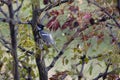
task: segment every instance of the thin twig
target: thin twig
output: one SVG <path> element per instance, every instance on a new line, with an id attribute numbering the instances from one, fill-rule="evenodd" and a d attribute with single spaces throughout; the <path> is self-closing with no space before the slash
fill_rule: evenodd
<path id="1" fill-rule="evenodd" d="M 110 32 L 110 36 L 112 39 L 112 43 L 115 42 L 113 43 L 119 44 L 119 43 L 116 37 L 113 33 L 112 28 L 113 25 L 109 24 L 106 24 L 106 26 L 109 30 Z"/>
<path id="2" fill-rule="evenodd" d="M 64 51 L 68 46 L 78 36 L 79 33 L 87 29 L 88 27 L 92 25 L 89 25 L 89 26 L 86 25 L 82 28 L 78 28 L 77 31 L 72 36 L 69 41 L 68 41 L 63 45 L 62 49 L 60 51 L 56 57 L 54 57 L 53 61 L 51 63 L 47 68 L 48 69 L 48 72 L 51 68 L 54 67 L 55 64 L 57 61 L 64 54 Z M 93 24 L 92 24 L 93 25 Z"/>
<path id="3" fill-rule="evenodd" d="M 8 47 L 8 42 L 5 41 L 1 35 L 0 38 L 0 43 L 6 48 L 10 51 L 11 51 L 11 49 L 9 45 Z"/>
<path id="4" fill-rule="evenodd" d="M 110 17 L 116 24 L 119 29 L 120 27 L 120 25 L 114 17 L 109 14 L 111 13 L 108 12 L 102 7 L 94 1 L 88 0 L 87 1 L 92 4 L 93 4 L 99 8 L 102 10 L 100 11 L 102 11 Z"/>
<path id="5" fill-rule="evenodd" d="M 84 54 L 81 58 L 82 62 L 82 66 L 80 71 L 78 75 L 78 80 L 81 80 L 82 76 L 83 78 L 83 73 L 85 62 L 86 55 Z"/>
<path id="6" fill-rule="evenodd" d="M 6 17 L 8 17 L 7 12 L 6 14 L 0 6 L 0 12 Z"/>
<path id="7" fill-rule="evenodd" d="M 1 2 L 7 5 L 8 5 L 8 2 L 4 0 L 0 0 Z"/>
<path id="8" fill-rule="evenodd" d="M 29 53 L 26 55 L 31 55 L 35 53 L 32 51 L 27 50 L 24 48 L 20 46 L 17 47 L 23 52 Z"/>
<path id="9" fill-rule="evenodd" d="M 31 24 L 31 21 L 24 22 L 20 21 L 13 20 L 9 18 L 0 18 L 1 23 L 2 22 L 6 22 L 9 23 L 10 21 L 14 23 L 15 24 Z"/>
<path id="10" fill-rule="evenodd" d="M 39 12 L 41 12 L 49 10 L 52 8 L 56 7 L 62 4 L 70 1 L 71 0 L 65 0 L 61 1 L 59 3 L 55 4 L 54 3 L 54 7 L 53 4 L 50 4 L 46 6 L 42 9 L 39 10 Z"/>
<path id="11" fill-rule="evenodd" d="M 108 64 L 106 68 L 104 73 L 101 73 L 95 78 L 92 80 L 98 80 L 99 78 L 103 78 L 103 80 L 107 77 L 107 75 L 111 73 L 112 72 L 108 72 L 109 68 L 111 64 L 112 63 L 108 63 Z M 113 71 L 113 70 L 112 69 L 112 71 Z"/>
<path id="12" fill-rule="evenodd" d="M 4 18 L 0 18 L 0 21 L 3 22 L 7 22 L 7 23 L 11 20 Z"/>
<path id="13" fill-rule="evenodd" d="M 4 38 L 2 34 L 0 34 L 0 41 L 4 46 L 5 47 L 10 51 L 11 51 L 10 44 L 11 46 L 11 43 L 4 39 Z M 26 52 L 28 54 L 26 55 L 31 55 L 35 53 L 32 51 L 30 51 L 20 46 L 16 46 L 23 52 Z"/>
<path id="14" fill-rule="evenodd" d="M 87 29 L 88 27 L 89 26 L 85 26 L 82 28 L 78 28 L 76 32 L 72 35 L 70 39 L 65 43 L 64 44 L 62 48 L 58 54 L 58 55 L 54 57 L 53 61 L 51 63 L 47 68 L 48 72 L 53 66 L 54 68 L 54 66 L 57 61 L 64 53 L 64 51 L 73 40 L 77 37 L 79 33 Z"/>
<path id="15" fill-rule="evenodd" d="M 22 0 L 20 5 L 18 6 L 16 10 L 14 10 L 14 13 L 18 12 L 21 8 L 23 4 L 24 0 Z"/>

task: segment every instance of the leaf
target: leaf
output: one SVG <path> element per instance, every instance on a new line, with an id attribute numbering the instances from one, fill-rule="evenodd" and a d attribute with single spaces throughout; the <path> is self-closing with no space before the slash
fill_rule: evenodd
<path id="1" fill-rule="evenodd" d="M 62 60 L 62 64 L 64 65 L 65 64 L 65 60 L 66 56 L 64 56 Z"/>
<path id="2" fill-rule="evenodd" d="M 31 76 L 35 78 L 35 72 L 32 68 L 31 72 Z"/>
<path id="3" fill-rule="evenodd" d="M 90 13 L 86 13 L 83 17 L 83 19 L 87 19 L 90 20 L 92 16 Z"/>
<path id="4" fill-rule="evenodd" d="M 9 59 L 6 57 L 4 57 L 3 60 L 5 62 Z"/>
<path id="5" fill-rule="evenodd" d="M 68 75 L 68 71 L 65 71 L 61 72 L 57 72 L 56 74 L 49 78 L 49 80 L 62 80 Z"/>
<path id="6" fill-rule="evenodd" d="M 77 53 L 82 53 L 83 50 L 81 49 L 76 50 L 79 52 Z"/>
<path id="7" fill-rule="evenodd" d="M 97 39 L 97 43 L 98 45 L 102 43 L 103 39 Z"/>
<path id="8" fill-rule="evenodd" d="M 71 16 L 69 17 L 68 17 L 66 22 L 62 25 L 61 29 L 63 30 L 67 28 L 69 26 L 70 27 L 74 26 L 72 25 L 75 19 L 75 18 Z"/>
<path id="9" fill-rule="evenodd" d="M 77 48 L 73 48 L 74 53 L 77 52 L 78 49 Z"/>
<path id="10" fill-rule="evenodd" d="M 87 58 L 84 59 L 86 64 L 87 62 L 88 64 L 89 59 Z"/>
<path id="11" fill-rule="evenodd" d="M 79 7 L 77 6 L 70 6 L 69 9 L 71 12 L 76 13 L 79 11 Z"/>
<path id="12" fill-rule="evenodd" d="M 43 0 L 44 5 L 48 4 L 49 0 Z"/>
<path id="13" fill-rule="evenodd" d="M 99 56 L 97 59 L 97 60 L 102 61 L 104 59 L 102 54 L 97 55 Z"/>
<path id="14" fill-rule="evenodd" d="M 60 26 L 60 25 L 59 21 L 58 21 L 56 16 L 54 16 L 47 24 L 47 28 L 49 28 L 51 30 L 56 31 Z"/>
<path id="15" fill-rule="evenodd" d="M 62 9 L 58 10 L 52 10 L 48 13 L 53 16 L 63 15 L 64 14 L 64 10 Z"/>
<path id="16" fill-rule="evenodd" d="M 98 65 L 101 67 L 103 66 L 99 63 L 95 63 Z"/>
<path id="17" fill-rule="evenodd" d="M 26 40 L 21 41 L 20 45 L 24 46 L 25 47 L 29 48 L 33 46 L 34 46 L 34 41 L 30 40 L 28 36 L 26 39 L 24 38 Z"/>
<path id="18" fill-rule="evenodd" d="M 95 52 L 98 50 L 94 49 L 91 51 Z"/>
<path id="19" fill-rule="evenodd" d="M 83 50 L 79 48 L 73 48 L 74 54 L 75 52 L 82 53 Z"/>
<path id="20" fill-rule="evenodd" d="M 54 15 L 58 16 L 60 14 L 58 10 L 52 10 L 50 13 L 50 15 Z"/>
<path id="21" fill-rule="evenodd" d="M 89 74 L 92 75 L 93 65 L 91 64 L 89 68 Z"/>
<path id="22" fill-rule="evenodd" d="M 19 58 L 19 60 L 24 59 L 26 55 L 21 55 Z"/>
<path id="23" fill-rule="evenodd" d="M 65 61 L 66 66 L 69 62 L 69 60 L 67 58 Z"/>
<path id="24" fill-rule="evenodd" d="M 79 63 L 82 64 L 82 61 L 80 59 Z"/>
<path id="25" fill-rule="evenodd" d="M 83 35 L 81 39 L 84 41 L 87 41 L 89 37 L 87 35 Z"/>

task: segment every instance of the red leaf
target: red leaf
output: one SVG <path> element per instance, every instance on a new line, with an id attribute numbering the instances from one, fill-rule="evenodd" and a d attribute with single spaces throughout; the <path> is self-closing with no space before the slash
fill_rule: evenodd
<path id="1" fill-rule="evenodd" d="M 69 17 L 67 21 L 62 25 L 61 29 L 63 30 L 67 28 L 68 26 L 71 27 L 72 27 L 72 24 L 75 19 L 74 17 Z"/>
<path id="2" fill-rule="evenodd" d="M 78 10 L 79 12 L 79 7 L 77 6 L 70 6 L 69 9 L 70 11 L 76 13 Z"/>
<path id="3" fill-rule="evenodd" d="M 49 0 L 43 0 L 44 5 L 48 4 Z"/>
<path id="4" fill-rule="evenodd" d="M 56 31 L 60 26 L 60 25 L 59 21 L 58 21 L 56 16 L 54 16 L 47 24 L 47 28 L 49 28 L 51 30 Z"/>
<path id="5" fill-rule="evenodd" d="M 49 12 L 51 16 L 52 15 L 57 16 L 61 14 L 64 14 L 64 10 L 62 9 L 58 10 L 53 10 Z"/>
<path id="6" fill-rule="evenodd" d="M 53 10 L 49 13 L 52 15 L 57 15 L 55 16 L 59 15 L 59 11 L 55 10 Z"/>
<path id="7" fill-rule="evenodd" d="M 90 38 L 86 35 L 83 35 L 81 39 L 84 41 L 86 41 Z"/>
<path id="8" fill-rule="evenodd" d="M 83 19 L 87 19 L 90 20 L 92 16 L 90 13 L 86 13 L 83 17 Z"/>
<path id="9" fill-rule="evenodd" d="M 104 38 L 104 34 L 101 32 L 98 36 L 97 35 L 98 39 L 103 39 Z"/>
<path id="10" fill-rule="evenodd" d="M 49 78 L 49 80 L 59 80 L 63 79 L 68 75 L 68 71 L 64 71 L 62 72 L 57 72 L 56 74 Z"/>

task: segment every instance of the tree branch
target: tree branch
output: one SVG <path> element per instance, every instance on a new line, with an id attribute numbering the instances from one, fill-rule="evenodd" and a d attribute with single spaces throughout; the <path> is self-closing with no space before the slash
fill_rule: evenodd
<path id="1" fill-rule="evenodd" d="M 0 21 L 3 22 L 8 22 L 6 23 L 12 22 L 14 24 L 30 24 L 31 26 L 31 21 L 23 22 L 19 20 L 19 21 L 8 18 L 0 18 Z"/>
<path id="2" fill-rule="evenodd" d="M 90 26 L 96 24 L 100 22 L 103 22 L 98 20 L 97 22 L 94 22 L 94 24 L 88 25 L 84 25 L 84 27 L 82 28 L 78 28 L 77 30 L 67 42 L 65 43 L 64 44 L 62 48 L 58 54 L 58 55 L 55 56 L 51 63 L 47 68 L 48 72 L 53 66 L 54 68 L 54 66 L 57 61 L 64 53 L 64 51 L 68 46 L 78 35 L 79 34 L 81 34 L 79 33 L 85 30 Z M 106 20 L 107 20 L 107 19 L 106 18 Z"/>
<path id="3" fill-rule="evenodd" d="M 11 53 L 13 57 L 13 62 L 14 62 L 13 66 L 15 67 L 13 67 L 14 73 L 13 72 L 14 78 L 14 80 L 20 80 L 19 72 L 18 67 L 19 66 L 17 52 L 17 37 L 16 33 L 15 24 L 14 23 L 10 21 L 9 24 L 10 30 L 11 44 L 11 50 L 12 48 Z M 13 5 L 11 0 L 8 1 L 9 4 L 7 5 L 9 13 L 9 15 L 10 19 L 14 20 L 14 16 Z"/>
<path id="4" fill-rule="evenodd" d="M 18 6 L 16 10 L 14 10 L 14 13 L 18 12 L 21 8 L 23 4 L 24 0 L 22 0 L 20 5 Z"/>
<path id="5" fill-rule="evenodd" d="M 7 5 L 8 5 L 8 2 L 4 0 L 0 0 L 1 2 Z"/>
<path id="6" fill-rule="evenodd" d="M 11 50 L 11 49 L 9 45 L 8 46 L 9 42 L 8 42 L 3 38 L 2 34 L 0 34 L 0 41 L 3 45 L 3 46 L 9 50 L 10 52 Z"/>
<path id="7" fill-rule="evenodd" d="M 5 40 L 2 34 L 0 34 L 0 41 L 3 45 L 5 47 L 11 52 L 11 48 L 10 47 L 11 43 Z M 26 52 L 28 54 L 26 55 L 30 55 L 34 54 L 34 52 L 27 50 L 24 48 L 20 46 L 17 47 L 23 52 Z"/>
<path id="8" fill-rule="evenodd" d="M 54 68 L 54 66 L 57 61 L 64 53 L 64 51 L 68 46 L 80 33 L 81 32 L 87 29 L 88 27 L 89 26 L 85 26 L 82 28 L 78 28 L 77 30 L 66 43 L 65 42 L 62 48 L 58 54 L 59 55 L 55 56 L 51 63 L 47 68 L 48 72 L 53 66 Z"/>
<path id="9" fill-rule="evenodd" d="M 83 73 L 85 62 L 86 55 L 84 54 L 81 58 L 82 62 L 82 66 L 80 71 L 78 75 L 78 80 L 81 80 L 82 76 L 83 78 Z"/>
<path id="10" fill-rule="evenodd" d="M 35 53 L 32 51 L 27 50 L 24 48 L 20 46 L 17 47 L 23 52 L 29 53 L 26 55 L 31 55 Z"/>
<path id="11" fill-rule="evenodd" d="M 111 63 L 108 63 L 107 67 L 106 68 L 104 73 L 100 73 L 97 77 L 92 80 L 97 80 L 102 77 L 102 76 L 103 80 L 105 80 L 108 74 L 110 74 L 112 71 L 111 72 L 108 72 L 109 68 L 110 67 Z M 114 71 L 114 70 L 113 70 Z"/>
<path id="12" fill-rule="evenodd" d="M 8 17 L 7 12 L 6 14 L 0 6 L 0 12 L 6 17 Z"/>
<path id="13" fill-rule="evenodd" d="M 120 25 L 114 17 L 109 14 L 111 13 L 108 12 L 102 7 L 94 1 L 88 0 L 87 1 L 92 4 L 93 4 L 99 8 L 102 10 L 100 11 L 102 11 L 110 17 L 116 24 L 119 29 L 120 27 Z"/>
<path id="14" fill-rule="evenodd" d="M 55 4 L 49 4 L 42 9 L 39 9 L 39 12 L 47 11 L 48 10 L 58 6 L 67 2 L 72 1 L 70 0 L 63 0 Z"/>
<path id="15" fill-rule="evenodd" d="M 40 14 L 38 11 L 40 8 L 40 4 L 39 0 L 31 0 L 32 4 L 32 14 L 33 12 L 31 24 L 32 28 L 33 36 L 34 36 L 34 40 L 36 44 L 36 48 L 35 59 L 36 63 L 39 73 L 39 80 L 48 80 L 48 71 L 46 69 L 45 61 L 41 58 L 43 58 L 42 54 L 42 50 L 39 48 L 38 47 L 42 44 L 39 43 L 40 39 L 37 38 L 36 25 L 37 27 L 38 21 Z"/>

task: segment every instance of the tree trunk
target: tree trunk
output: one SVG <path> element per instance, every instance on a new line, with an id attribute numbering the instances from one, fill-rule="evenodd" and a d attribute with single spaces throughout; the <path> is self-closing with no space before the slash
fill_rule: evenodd
<path id="1" fill-rule="evenodd" d="M 36 51 L 35 58 L 39 73 L 39 80 L 48 80 L 48 70 L 47 72 L 45 64 L 44 59 L 43 61 L 41 57 L 42 55 L 41 51 L 42 52 L 38 46 L 38 45 L 42 45 L 37 43 L 39 42 L 37 41 L 39 41 L 37 37 L 36 39 L 36 34 L 37 34 L 35 30 L 36 30 L 36 27 L 40 13 L 39 14 L 38 9 L 40 9 L 40 4 L 39 0 L 32 0 L 30 1 L 34 4 L 32 4 L 33 14 L 31 23 L 32 25 L 32 30 L 34 37 L 34 38 L 36 45 Z"/>
<path id="2" fill-rule="evenodd" d="M 18 65 L 17 50 L 17 42 L 16 38 L 17 34 L 16 36 L 15 23 L 14 25 L 12 21 L 10 21 L 9 24 L 10 30 L 11 44 L 11 49 L 12 47 L 11 53 L 13 57 L 14 61 L 13 66 L 14 70 L 13 68 L 14 72 L 13 73 L 14 75 L 14 80 L 19 80 L 19 76 Z M 12 3 L 12 1 L 9 1 L 8 7 L 9 13 L 9 15 L 10 19 L 14 20 L 14 13 Z"/>

